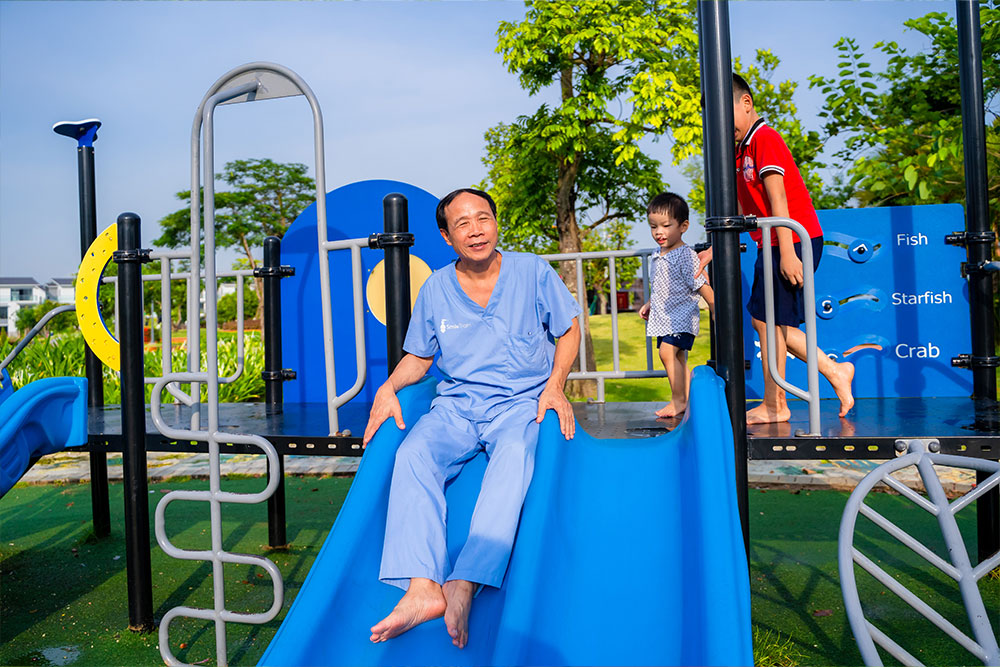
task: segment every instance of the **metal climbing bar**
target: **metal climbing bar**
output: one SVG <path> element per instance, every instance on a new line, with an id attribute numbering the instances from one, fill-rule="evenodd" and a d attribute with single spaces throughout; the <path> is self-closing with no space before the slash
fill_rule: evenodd
<path id="1" fill-rule="evenodd" d="M 897 451 L 907 453 L 881 465 L 866 476 L 852 493 L 846 505 L 840 527 L 838 559 L 842 591 L 849 622 L 865 665 L 883 665 L 876 644 L 905 665 L 921 665 L 916 658 L 893 641 L 865 617 L 855 578 L 855 563 L 866 571 L 985 665 L 1000 665 L 1000 654 L 994 629 L 985 607 L 977 582 L 1000 563 L 1000 551 L 973 567 L 957 524 L 955 514 L 1000 482 L 1000 462 L 939 454 L 940 444 L 935 440 L 897 440 Z M 855 547 L 854 536 L 857 518 L 860 513 L 956 581 L 963 600 L 973 636 L 968 636 Z M 924 545 L 880 515 L 864 503 L 865 496 L 878 484 L 885 483 L 895 489 L 899 483 L 890 475 L 908 467 L 917 467 L 928 498 L 917 504 L 926 509 L 930 504 L 942 533 L 950 562 L 938 556 Z M 991 474 L 989 488 L 972 491 L 960 500 L 949 502 L 935 470 L 936 465 L 964 468 Z M 903 495 L 910 500 L 917 493 L 911 491 Z"/>
<path id="2" fill-rule="evenodd" d="M 154 528 L 157 540 L 164 552 L 179 559 L 211 561 L 213 572 L 214 604 L 212 609 L 173 608 L 164 615 L 159 631 L 161 656 L 168 665 L 182 665 L 170 650 L 169 627 L 174 617 L 183 616 L 214 621 L 217 664 L 227 665 L 226 622 L 265 623 L 277 616 L 283 603 L 283 582 L 277 566 L 265 557 L 225 552 L 223 547 L 221 503 L 257 504 L 271 497 L 282 481 L 281 462 L 273 445 L 260 436 L 220 432 L 219 385 L 227 379 L 219 377 L 217 291 L 219 273 L 216 268 L 215 246 L 214 147 L 214 112 L 218 105 L 300 95 L 307 97 L 313 112 L 315 138 L 318 217 L 325 233 L 325 176 L 323 162 L 322 117 L 313 92 L 297 74 L 279 64 L 257 62 L 235 68 L 216 81 L 206 94 L 197 110 L 192 131 L 191 246 L 188 298 L 188 372 L 166 373 L 155 382 L 151 402 L 153 423 L 162 434 L 175 439 L 206 441 L 209 452 L 209 491 L 177 491 L 169 493 L 157 505 Z M 226 564 L 258 565 L 268 571 L 273 583 L 274 600 L 268 611 L 252 614 L 232 612 L 226 609 L 223 571 Z M 220 442 L 256 446 L 267 459 L 267 484 L 262 491 L 247 495 L 221 491 Z M 171 544 L 165 530 L 165 507 L 179 499 L 207 502 L 210 507 L 212 549 L 199 551 L 178 549 Z M 191 429 L 174 429 L 161 416 L 161 394 L 171 384 L 190 384 L 192 413 Z M 200 265 L 201 211 L 200 196 L 203 180 L 204 210 L 206 369 L 200 369 L 200 310 L 198 302 L 202 271 Z M 200 387 L 203 383 L 207 392 L 207 426 L 200 428 Z M 242 310 L 242 275 L 237 274 L 239 310 Z M 329 283 L 327 278 L 325 289 L 328 309 Z M 180 256 L 171 253 L 164 263 Z M 325 264 L 325 253 L 321 253 L 321 264 Z"/>

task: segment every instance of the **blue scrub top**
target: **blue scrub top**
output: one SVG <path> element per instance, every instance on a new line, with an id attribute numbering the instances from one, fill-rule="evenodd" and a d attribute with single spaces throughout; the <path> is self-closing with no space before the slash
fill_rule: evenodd
<path id="1" fill-rule="evenodd" d="M 556 338 L 565 334 L 582 310 L 557 274 L 547 262 L 533 254 L 506 251 L 501 253 L 502 259 L 498 279 L 486 308 L 482 308 L 467 295 L 458 283 L 455 262 L 435 271 L 419 290 L 404 344 L 405 352 L 427 358 L 441 352 L 437 364 L 445 379 L 437 386 L 438 402 L 447 402 L 449 407 L 472 418 L 491 419 L 512 398 L 538 398 L 552 372 Z"/>

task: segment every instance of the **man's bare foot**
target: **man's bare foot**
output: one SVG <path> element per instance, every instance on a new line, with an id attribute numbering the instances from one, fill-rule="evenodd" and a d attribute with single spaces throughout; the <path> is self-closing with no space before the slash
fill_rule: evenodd
<path id="1" fill-rule="evenodd" d="M 409 588 L 395 608 L 387 617 L 371 628 L 371 643 L 379 643 L 395 637 L 422 623 L 442 616 L 446 609 L 446 602 L 441 586 L 432 580 L 421 578 L 411 579 Z"/>
<path id="2" fill-rule="evenodd" d="M 655 412 L 656 417 L 666 418 L 675 417 L 685 412 L 686 408 L 686 402 L 672 401 L 663 408 Z"/>
<path id="3" fill-rule="evenodd" d="M 761 404 L 746 412 L 747 425 L 788 422 L 790 418 L 790 411 L 785 403 L 779 408 L 772 408 L 761 402 Z"/>
<path id="4" fill-rule="evenodd" d="M 855 372 L 855 368 L 852 362 L 843 362 L 836 364 L 835 376 L 829 378 L 841 405 L 839 416 L 843 418 L 855 403 L 852 391 L 852 383 Z"/>
<path id="5" fill-rule="evenodd" d="M 452 580 L 446 582 L 443 587 L 443 591 L 447 606 L 444 616 L 446 627 L 454 645 L 461 649 L 467 645 L 468 639 L 468 620 L 472 599 L 478 584 L 463 580 Z"/>

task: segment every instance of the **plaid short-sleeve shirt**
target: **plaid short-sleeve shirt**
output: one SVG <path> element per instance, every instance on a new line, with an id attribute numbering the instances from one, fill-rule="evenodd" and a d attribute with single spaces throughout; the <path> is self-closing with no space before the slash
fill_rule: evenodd
<path id="1" fill-rule="evenodd" d="M 647 336 L 651 337 L 684 333 L 699 334 L 699 297 L 698 290 L 707 283 L 704 277 L 695 275 L 699 264 L 696 252 L 689 246 L 683 244 L 664 254 L 654 254 L 652 260 L 650 309 L 646 330 Z"/>

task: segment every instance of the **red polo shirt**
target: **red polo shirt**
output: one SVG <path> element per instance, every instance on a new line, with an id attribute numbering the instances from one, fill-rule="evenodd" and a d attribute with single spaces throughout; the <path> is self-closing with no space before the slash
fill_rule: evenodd
<path id="1" fill-rule="evenodd" d="M 789 150 L 779 134 L 764 123 L 762 119 L 758 119 L 738 146 L 736 152 L 737 180 L 737 195 L 744 214 L 767 218 L 772 215 L 769 199 L 761 176 L 771 172 L 782 174 L 790 218 L 802 224 L 812 239 L 821 236 L 822 232 L 810 196 Z M 751 238 L 761 247 L 762 231 L 756 230 L 750 232 Z M 772 229 L 771 240 L 772 247 L 777 245 L 777 232 Z M 793 233 L 794 241 L 799 242 L 799 237 Z"/>

